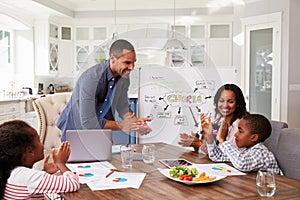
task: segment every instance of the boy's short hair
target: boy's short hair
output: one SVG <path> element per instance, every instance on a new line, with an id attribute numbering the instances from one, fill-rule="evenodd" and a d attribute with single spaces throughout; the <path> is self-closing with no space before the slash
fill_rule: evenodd
<path id="1" fill-rule="evenodd" d="M 272 127 L 270 122 L 265 116 L 258 114 L 250 114 L 243 117 L 243 119 L 247 121 L 247 126 L 252 134 L 258 134 L 259 136 L 259 141 L 257 142 L 263 142 L 271 135 Z"/>

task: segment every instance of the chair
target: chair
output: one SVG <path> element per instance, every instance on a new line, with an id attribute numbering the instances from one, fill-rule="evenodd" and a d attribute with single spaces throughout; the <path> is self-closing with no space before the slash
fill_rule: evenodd
<path id="1" fill-rule="evenodd" d="M 282 129 L 279 139 L 277 151 L 276 156 L 278 163 L 285 176 L 286 176 L 300 180 L 300 144 L 300 128 L 284 128 L 286 129 Z"/>
<path id="2" fill-rule="evenodd" d="M 272 131 L 271 136 L 268 138 L 263 142 L 266 147 L 275 155 L 277 150 L 279 137 L 282 129 L 284 128 L 288 128 L 288 124 L 284 122 L 278 121 L 271 121 Z"/>
<path id="3" fill-rule="evenodd" d="M 53 148 L 58 148 L 61 142 L 60 139 L 61 135 L 60 130 L 56 127 L 56 122 L 61 112 L 62 112 L 65 107 L 71 96 L 71 92 L 66 92 L 64 93 L 57 93 L 52 95 L 48 95 L 45 97 L 40 98 L 34 101 L 33 104 L 34 109 L 37 115 L 38 123 L 38 133 L 40 137 L 41 141 L 44 145 L 44 149 L 46 150 L 50 150 Z"/>

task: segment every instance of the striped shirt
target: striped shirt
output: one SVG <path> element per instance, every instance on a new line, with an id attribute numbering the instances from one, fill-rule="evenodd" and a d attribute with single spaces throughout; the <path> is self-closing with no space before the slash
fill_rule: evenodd
<path id="1" fill-rule="evenodd" d="M 69 171 L 64 172 L 62 176 L 53 175 L 46 173 L 46 172 L 28 168 L 22 166 L 16 168 L 12 171 L 10 176 L 7 182 L 4 194 L 4 200 L 31 199 L 44 199 L 44 193 L 61 193 L 77 191 L 80 186 L 79 180 L 77 175 Z"/>
<path id="2" fill-rule="evenodd" d="M 282 173 L 278 165 L 274 155 L 270 150 L 261 143 L 259 143 L 250 148 L 246 149 L 240 150 L 233 146 L 228 140 L 217 146 L 215 143 L 211 144 L 207 144 L 209 157 L 213 162 L 231 162 L 234 167 L 241 171 L 246 172 L 257 171 L 261 168 L 267 169 L 267 170 L 277 174 L 282 174 Z"/>

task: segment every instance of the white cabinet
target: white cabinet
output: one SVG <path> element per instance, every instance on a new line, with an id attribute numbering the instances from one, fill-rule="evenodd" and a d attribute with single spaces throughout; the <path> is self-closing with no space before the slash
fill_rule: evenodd
<path id="1" fill-rule="evenodd" d="M 231 23 L 212 23 L 214 24 L 209 24 L 209 30 L 208 28 L 209 33 L 208 50 L 208 54 L 216 67 L 228 66 L 232 66 L 232 38 Z"/>
<path id="2" fill-rule="evenodd" d="M 107 28 L 105 27 L 76 27 L 75 30 L 75 71 L 77 72 L 88 67 L 100 62 L 104 62 L 107 57 L 108 52 L 107 51 L 107 47 L 103 46 L 103 42 L 107 39 Z"/>
<path id="3" fill-rule="evenodd" d="M 13 100 L 11 101 L 0 101 L 0 123 L 4 122 L 8 120 L 17 119 L 24 119 L 25 117 L 25 100 Z"/>
<path id="4" fill-rule="evenodd" d="M 74 70 L 72 69 L 74 68 L 73 53 L 69 53 L 73 51 L 72 32 L 72 28 L 69 26 L 60 26 L 56 24 L 51 22 L 47 19 L 48 20 L 39 20 L 35 21 L 35 30 L 34 28 L 35 36 L 35 71 L 36 75 L 47 75 L 51 74 L 68 75 L 72 75 Z"/>
<path id="5" fill-rule="evenodd" d="M 213 66 L 217 67 L 228 66 L 232 66 L 232 27 L 231 22 L 225 22 L 227 23 L 221 22 L 223 23 L 207 23 L 196 25 L 190 25 L 190 38 L 196 42 L 196 46 L 194 43 L 191 47 L 191 63 L 195 66 Z"/>
<path id="6" fill-rule="evenodd" d="M 52 73 L 57 73 L 58 71 L 58 43 L 56 42 L 49 42 L 49 72 Z"/>

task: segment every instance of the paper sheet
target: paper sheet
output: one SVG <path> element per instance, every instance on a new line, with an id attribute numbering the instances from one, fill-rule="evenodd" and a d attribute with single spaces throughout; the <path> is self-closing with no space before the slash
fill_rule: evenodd
<path id="1" fill-rule="evenodd" d="M 138 189 L 142 183 L 147 173 L 133 173 L 119 172 L 115 171 L 107 177 L 107 176 L 111 171 L 111 169 L 116 169 L 112 164 L 107 161 L 103 162 L 78 163 L 68 163 L 67 166 L 70 170 L 77 173 L 79 177 L 79 182 L 83 184 L 86 183 L 91 190 L 102 190 L 113 189 L 130 188 L 134 188 Z"/>
<path id="2" fill-rule="evenodd" d="M 133 173 L 119 172 L 115 172 L 112 174 L 107 178 L 103 177 L 101 177 L 97 179 L 93 179 L 93 181 L 87 182 L 87 184 L 91 190 L 102 190 L 115 189 L 130 188 L 134 188 L 138 189 L 142 183 L 146 175 L 146 173 Z"/>
<path id="3" fill-rule="evenodd" d="M 211 164 L 193 164 L 193 166 L 197 167 L 197 168 L 202 170 L 210 174 L 214 175 L 225 176 L 242 175 L 246 175 L 246 173 L 244 173 L 238 170 L 233 167 L 232 167 L 225 163 L 213 163 Z"/>
<path id="4" fill-rule="evenodd" d="M 103 161 L 105 162 L 99 162 L 79 163 L 68 163 L 67 166 L 71 171 L 76 172 L 77 175 L 78 173 L 79 178 L 79 182 L 83 184 L 93 180 L 95 179 L 97 180 L 102 177 L 105 177 L 111 170 L 112 169 L 116 169 L 112 164 L 107 161 Z"/>

